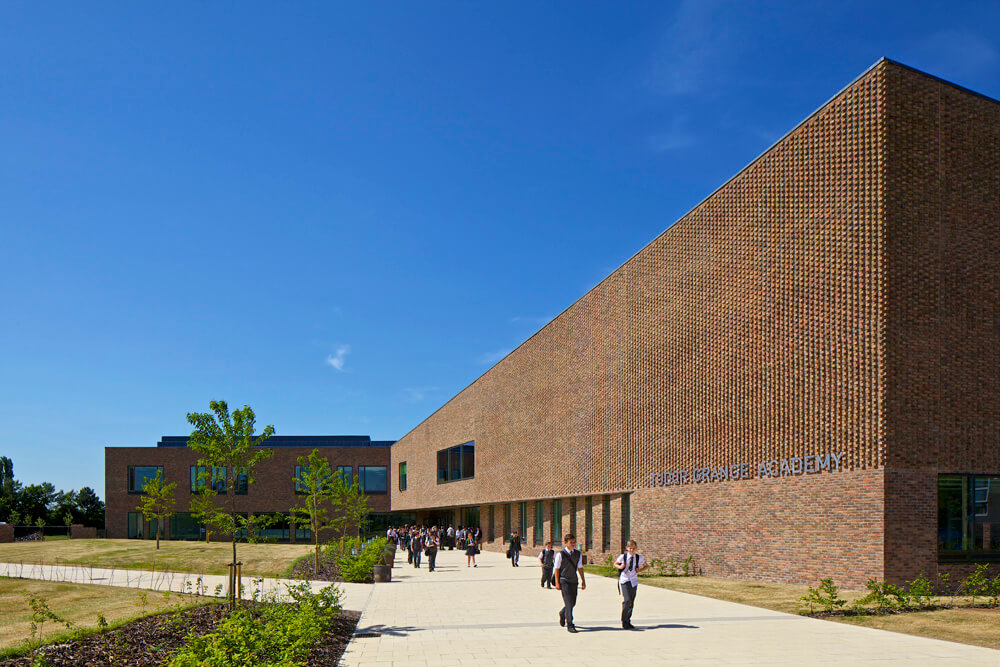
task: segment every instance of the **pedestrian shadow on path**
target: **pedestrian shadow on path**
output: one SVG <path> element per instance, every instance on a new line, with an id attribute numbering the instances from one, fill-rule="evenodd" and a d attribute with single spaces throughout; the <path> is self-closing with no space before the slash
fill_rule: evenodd
<path id="1" fill-rule="evenodd" d="M 582 632 L 607 631 L 638 632 L 661 629 L 699 629 L 699 626 L 680 624 L 658 624 L 647 626 L 636 626 L 631 631 L 627 631 L 618 626 L 587 626 L 577 625 L 577 631 Z"/>
<path id="2" fill-rule="evenodd" d="M 359 638 L 372 638 L 384 636 L 389 637 L 404 637 L 414 632 L 420 631 L 424 629 L 414 626 L 387 626 L 379 624 L 369 626 L 356 628 L 354 635 Z"/>

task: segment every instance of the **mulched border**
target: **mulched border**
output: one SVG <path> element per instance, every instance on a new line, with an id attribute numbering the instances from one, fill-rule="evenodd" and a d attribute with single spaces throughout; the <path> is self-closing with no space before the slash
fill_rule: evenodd
<path id="1" fill-rule="evenodd" d="M 158 667 L 168 661 L 171 654 L 182 646 L 187 635 L 193 631 L 199 636 L 213 631 L 224 615 L 224 605 L 211 603 L 188 609 L 148 616 L 129 623 L 119 628 L 89 635 L 80 640 L 44 646 L 26 655 L 0 662 L 1 667 L 29 667 L 37 655 L 44 655 L 53 667 Z M 306 662 L 307 667 L 324 667 L 337 664 L 352 636 L 360 616 L 357 612 L 342 611 L 327 634 L 315 645 Z"/>

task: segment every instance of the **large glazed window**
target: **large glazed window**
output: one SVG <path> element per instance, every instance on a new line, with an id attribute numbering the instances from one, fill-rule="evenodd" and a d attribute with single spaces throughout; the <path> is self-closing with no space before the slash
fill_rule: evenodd
<path id="1" fill-rule="evenodd" d="M 162 476 L 163 470 L 163 466 L 128 466 L 128 493 L 142 494 L 143 490 L 143 486 L 147 481 L 155 478 L 158 471 Z"/>
<path id="2" fill-rule="evenodd" d="M 367 494 L 378 494 L 387 492 L 387 466 L 359 466 L 358 471 L 358 483 L 362 491 Z"/>
<path id="3" fill-rule="evenodd" d="M 1000 475 L 941 475 L 938 479 L 938 559 L 944 561 L 987 560 L 1000 560 Z"/>
<path id="4" fill-rule="evenodd" d="M 177 512 L 170 517 L 169 522 L 169 532 L 171 540 L 199 540 L 202 536 L 202 527 L 199 521 L 189 512 Z"/>
<path id="5" fill-rule="evenodd" d="M 551 539 L 554 544 L 562 544 L 563 531 L 562 520 L 562 502 L 560 499 L 552 500 L 551 533 Z"/>
<path id="6" fill-rule="evenodd" d="M 227 493 L 226 484 L 226 467 L 212 467 L 210 474 L 206 466 L 191 466 L 190 471 L 190 489 L 192 494 L 203 488 L 208 484 L 216 493 L 223 494 Z"/>
<path id="7" fill-rule="evenodd" d="M 535 504 L 534 546 L 539 546 L 544 543 L 543 510 L 543 501 L 539 500 Z"/>
<path id="8" fill-rule="evenodd" d="M 437 451 L 437 483 L 443 483 L 473 478 L 475 474 L 475 441 L 470 442 Z"/>
<path id="9" fill-rule="evenodd" d="M 353 484 L 353 466 L 337 466 L 336 470 L 338 474 L 342 477 L 345 482 L 349 485 Z"/>

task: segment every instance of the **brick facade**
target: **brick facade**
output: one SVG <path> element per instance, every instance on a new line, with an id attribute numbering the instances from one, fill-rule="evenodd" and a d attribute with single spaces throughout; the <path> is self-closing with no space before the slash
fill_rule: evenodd
<path id="1" fill-rule="evenodd" d="M 177 512 L 188 512 L 191 496 L 190 467 L 197 464 L 198 454 L 185 447 L 106 447 L 105 452 L 106 537 L 111 538 L 127 538 L 127 514 L 138 510 L 140 495 L 128 493 L 128 466 L 164 466 L 164 480 L 177 483 L 175 494 Z M 298 456 L 308 456 L 313 447 L 275 447 L 273 456 L 258 466 L 255 484 L 250 485 L 247 494 L 237 496 L 237 511 L 251 513 L 280 512 L 287 514 L 290 508 L 301 503 L 301 496 L 295 494 L 293 478 Z M 387 485 L 391 490 L 394 479 L 388 446 L 367 447 L 323 447 L 319 449 L 333 467 L 350 465 L 355 476 L 360 465 L 387 465 Z M 389 512 L 389 493 L 368 495 L 369 506 L 373 512 Z M 169 518 L 162 534 L 169 535 Z"/>
<path id="2" fill-rule="evenodd" d="M 551 508 L 551 499 L 594 498 L 592 558 L 602 558 L 605 520 L 614 553 L 631 534 L 648 556 L 691 556 L 705 574 L 772 581 L 813 582 L 825 575 L 854 586 L 873 576 L 896 581 L 937 570 L 936 479 L 940 472 L 1000 472 L 1000 103 L 883 59 L 575 303 L 401 439 L 392 449 L 393 464 L 408 462 L 408 491 L 391 490 L 394 511 L 528 501 L 525 543 L 534 549 L 535 502 Z M 745 463 L 749 472 L 785 460 L 844 453 L 839 467 L 785 476 L 653 486 L 651 474 Z M 436 451 L 472 440 L 476 443 L 476 478 L 440 485 L 436 481 Z M 630 526 L 623 525 L 623 494 L 629 494 Z M 611 495 L 607 518 L 601 501 Z"/>

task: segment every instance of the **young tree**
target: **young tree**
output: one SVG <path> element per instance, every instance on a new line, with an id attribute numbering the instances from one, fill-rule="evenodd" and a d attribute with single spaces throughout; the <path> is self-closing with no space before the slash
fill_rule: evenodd
<path id="1" fill-rule="evenodd" d="M 237 489 L 242 476 L 247 486 L 254 484 L 256 465 L 273 455 L 274 451 L 260 445 L 275 433 L 273 425 L 266 426 L 259 436 L 255 436 L 255 414 L 249 406 L 230 412 L 226 401 L 213 401 L 209 402 L 212 413 L 187 413 L 187 421 L 195 427 L 189 439 L 188 446 L 200 455 L 198 465 L 207 467 L 225 467 L 227 496 L 224 509 L 217 510 L 211 520 L 223 534 L 231 536 L 232 544 L 233 563 L 237 562 L 237 536 L 241 526 L 246 527 L 246 521 L 241 521 L 237 514 Z"/>
<path id="2" fill-rule="evenodd" d="M 302 456 L 297 458 L 300 468 L 299 476 L 294 478 L 298 492 L 303 494 L 302 504 L 291 508 L 290 515 L 297 525 L 309 524 L 314 543 L 314 573 L 318 575 L 320 571 L 321 552 L 319 538 L 320 531 L 326 529 L 343 530 L 347 519 L 343 511 L 337 511 L 338 499 L 343 496 L 346 484 L 341 475 L 334 473 L 327 458 L 321 456 L 315 448 L 308 457 Z"/>
<path id="3" fill-rule="evenodd" d="M 205 532 L 206 542 L 210 542 L 210 534 L 212 529 L 217 527 L 215 523 L 216 518 L 220 511 L 216 501 L 218 493 L 211 485 L 207 483 L 199 486 L 196 492 L 192 497 L 189 504 L 190 511 L 205 527 Z"/>
<path id="4" fill-rule="evenodd" d="M 161 470 L 158 470 L 155 478 L 147 479 L 143 486 L 143 493 L 140 497 L 140 503 L 139 508 L 147 522 L 153 518 L 157 519 L 156 542 L 156 549 L 159 549 L 160 536 L 162 531 L 163 519 L 173 515 L 173 511 L 176 501 L 174 494 L 177 484 L 173 483 L 165 484 Z"/>
<path id="5" fill-rule="evenodd" d="M 359 483 L 356 481 L 352 484 L 344 484 L 338 503 L 347 519 L 348 522 L 356 526 L 358 539 L 360 539 L 363 527 L 370 511 L 368 504 L 368 497 L 361 488 Z"/>

